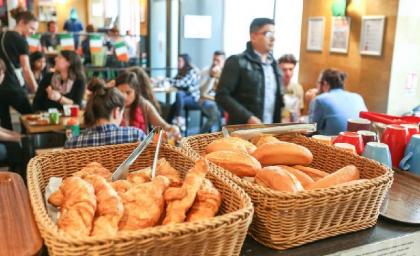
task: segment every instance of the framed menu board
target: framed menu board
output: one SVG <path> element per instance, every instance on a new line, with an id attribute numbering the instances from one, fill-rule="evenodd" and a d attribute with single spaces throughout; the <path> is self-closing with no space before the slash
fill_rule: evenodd
<path id="1" fill-rule="evenodd" d="M 324 17 L 309 17 L 308 19 L 307 46 L 307 50 L 312 51 L 322 51 L 324 39 Z"/>
<path id="2" fill-rule="evenodd" d="M 350 30 L 350 21 L 351 21 L 350 17 L 333 17 L 331 27 L 331 37 L 330 52 L 343 53 L 347 53 L 348 49 Z"/>
<path id="3" fill-rule="evenodd" d="M 371 55 L 380 56 L 382 53 L 383 38 L 384 34 L 385 16 L 362 16 L 362 22 L 360 48 L 360 53 L 366 55 Z"/>

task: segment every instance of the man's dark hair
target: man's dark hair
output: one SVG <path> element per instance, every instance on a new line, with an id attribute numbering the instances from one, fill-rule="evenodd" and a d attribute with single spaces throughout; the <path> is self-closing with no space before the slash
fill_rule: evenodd
<path id="1" fill-rule="evenodd" d="M 282 56 L 278 59 L 278 64 L 286 63 L 290 63 L 294 65 L 296 65 L 298 61 L 297 60 L 293 54 L 286 54 Z"/>
<path id="2" fill-rule="evenodd" d="M 330 68 L 325 70 L 324 69 L 323 74 L 321 80 L 323 83 L 324 81 L 326 82 L 330 85 L 330 89 L 342 88 L 344 87 L 344 83 L 347 77 L 347 74 L 343 72 L 336 69 Z"/>
<path id="3" fill-rule="evenodd" d="M 225 56 L 225 52 L 221 50 L 218 50 L 214 52 L 213 55 L 218 56 Z"/>
<path id="4" fill-rule="evenodd" d="M 52 20 L 50 21 L 48 21 L 47 24 L 47 28 L 49 31 L 49 29 L 52 24 L 56 24 L 56 22 Z"/>
<path id="5" fill-rule="evenodd" d="M 265 25 L 269 24 L 270 25 L 275 25 L 274 20 L 269 18 L 256 18 L 251 22 L 250 26 L 250 30 L 249 28 L 250 33 L 252 33 L 256 32 L 262 27 Z"/>

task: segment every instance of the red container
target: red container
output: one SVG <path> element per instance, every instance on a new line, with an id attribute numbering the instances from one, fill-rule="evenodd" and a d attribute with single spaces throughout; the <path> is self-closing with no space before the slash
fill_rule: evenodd
<path id="1" fill-rule="evenodd" d="M 340 133 L 334 141 L 334 145 L 336 143 L 348 143 L 354 145 L 356 149 L 356 151 L 359 155 L 363 152 L 364 148 L 364 143 L 361 135 L 355 132 L 340 132 Z"/>
<path id="2" fill-rule="evenodd" d="M 419 133 L 419 129 L 418 125 L 414 124 L 403 124 L 400 126 L 406 127 L 408 131 L 407 143 L 409 143 L 410 140 L 413 135 Z"/>
<path id="3" fill-rule="evenodd" d="M 77 105 L 72 105 L 70 108 L 71 113 L 71 117 L 78 117 L 79 113 L 79 106 Z"/>
<path id="4" fill-rule="evenodd" d="M 400 125 L 388 125 L 385 130 L 382 136 L 382 142 L 388 145 L 390 150 L 392 161 L 393 167 L 398 168 L 400 162 L 404 155 L 404 152 L 407 144 L 407 140 L 409 135 L 408 130 L 407 128 Z"/>

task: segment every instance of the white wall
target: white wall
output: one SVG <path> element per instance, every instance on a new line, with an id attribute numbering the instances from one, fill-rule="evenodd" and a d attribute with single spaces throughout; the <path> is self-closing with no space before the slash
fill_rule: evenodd
<path id="1" fill-rule="evenodd" d="M 399 5 L 396 32 L 392 64 L 387 113 L 396 115 L 400 115 L 410 110 L 420 104 L 420 33 L 418 33 L 418 29 L 420 26 L 420 1 L 416 0 L 400 0 Z M 406 82 L 409 74 L 414 74 L 417 76 L 417 80 L 415 84 L 415 89 L 410 90 L 406 89 Z"/>
<path id="2" fill-rule="evenodd" d="M 254 18 L 261 17 L 273 18 L 274 10 L 274 0 L 225 0 L 224 41 L 224 49 L 227 55 L 237 54 L 244 51 L 247 41 L 249 41 L 249 25 Z M 299 60 L 300 52 L 300 46 L 303 4 L 303 0 L 276 0 L 276 6 L 275 23 L 276 25 L 275 30 L 276 41 L 273 52 L 275 59 L 286 53 L 293 53 Z M 297 80 L 299 69 L 297 65 L 293 80 Z"/>

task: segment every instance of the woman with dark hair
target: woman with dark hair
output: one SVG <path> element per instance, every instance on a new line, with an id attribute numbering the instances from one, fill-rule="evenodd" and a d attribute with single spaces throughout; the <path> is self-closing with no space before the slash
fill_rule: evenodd
<path id="1" fill-rule="evenodd" d="M 38 85 L 30 68 L 29 55 L 29 47 L 25 37 L 29 36 L 35 32 L 38 28 L 38 22 L 36 18 L 32 13 L 21 8 L 17 8 L 10 11 L 11 15 L 16 21 L 16 25 L 14 30 L 2 32 L 0 36 L 0 58 L 3 59 L 6 65 L 6 71 L 4 80 L 0 85 L 0 116 L 1 126 L 8 129 L 12 129 L 11 119 L 9 110 L 10 106 L 17 110 L 20 114 L 27 114 L 32 112 L 32 108 L 27 97 L 27 93 L 25 84 L 30 92 L 36 92 Z"/>
<path id="2" fill-rule="evenodd" d="M 37 51 L 30 54 L 30 63 L 32 71 L 34 75 L 35 79 L 38 84 L 40 84 L 40 83 L 47 72 L 47 66 L 46 59 L 45 55 L 41 52 L 39 51 Z"/>
<path id="3" fill-rule="evenodd" d="M 175 116 L 174 124 L 178 125 L 182 129 L 180 130 L 185 130 L 185 119 L 180 115 L 185 108 L 189 108 L 200 109 L 198 102 L 200 97 L 199 84 L 199 76 L 198 74 L 192 65 L 191 59 L 188 54 L 180 54 L 178 58 L 178 73 L 175 78 L 170 80 L 171 85 L 178 89 L 175 102 L 172 106 L 168 118 L 168 122 L 172 122 Z"/>
<path id="4" fill-rule="evenodd" d="M 88 100 L 84 116 L 84 123 L 88 128 L 83 131 L 80 135 L 70 138 L 65 144 L 65 148 L 87 147 L 136 142 L 142 140 L 144 137 L 144 132 L 134 127 L 121 127 L 119 126 L 123 118 L 125 99 L 122 93 L 114 87 L 106 87 L 104 81 L 94 78 L 91 82 L 89 88 L 92 88 L 92 94 Z"/>
<path id="5" fill-rule="evenodd" d="M 161 127 L 175 138 L 179 139 L 180 135 L 180 132 L 177 126 L 170 125 L 164 121 L 156 109 L 150 101 L 141 96 L 140 85 L 134 72 L 127 71 L 120 74 L 115 81 L 115 85 L 123 94 L 125 98 L 125 114 L 122 122 L 122 126 L 131 126 L 136 127 L 147 133 L 149 132 L 149 126 L 151 125 L 155 127 L 160 126 Z"/>
<path id="6" fill-rule="evenodd" d="M 150 78 L 143 68 L 136 66 L 132 66 L 134 67 L 127 68 L 127 71 L 133 72 L 136 74 L 138 82 L 139 82 L 140 90 L 140 95 L 151 103 L 160 114 L 161 112 L 161 108 L 159 103 L 157 100 L 155 95 L 153 91 L 153 86 Z"/>
<path id="7" fill-rule="evenodd" d="M 85 78 L 83 66 L 79 57 L 74 51 L 63 51 L 55 58 L 55 72 L 47 75 L 41 82 L 38 90 L 34 98 L 33 107 L 35 111 L 39 111 L 48 110 L 48 108 L 55 108 L 62 110 L 64 104 L 74 104 L 81 105 L 85 89 Z"/>
<path id="8" fill-rule="evenodd" d="M 345 73 L 335 69 L 327 69 L 323 71 L 320 81 L 320 86 L 321 94 L 316 97 L 314 101 L 314 110 L 312 114 L 309 118 L 310 121 L 317 123 L 317 128 L 321 135 L 336 135 L 343 131 L 346 131 L 347 127 L 347 120 L 350 119 L 359 117 L 359 112 L 367 110 L 364 100 L 359 94 L 349 92 L 344 90 L 344 84 L 347 77 Z"/>

